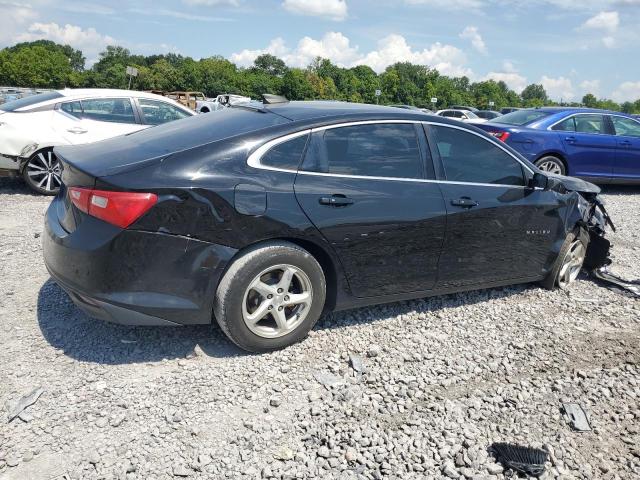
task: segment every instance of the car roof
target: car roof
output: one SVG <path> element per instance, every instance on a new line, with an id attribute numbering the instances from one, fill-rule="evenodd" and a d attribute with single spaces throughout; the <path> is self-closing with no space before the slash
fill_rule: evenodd
<path id="1" fill-rule="evenodd" d="M 540 107 L 536 108 L 523 109 L 526 110 L 537 110 L 548 113 L 552 114 L 565 113 L 589 113 L 612 114 L 628 116 L 629 115 L 622 112 L 592 108 L 582 107 Z"/>
<path id="2" fill-rule="evenodd" d="M 57 92 L 67 98 L 86 97 L 102 97 L 125 96 L 129 97 L 134 96 L 141 98 L 159 98 L 157 97 L 166 98 L 159 95 L 142 91 L 119 89 L 106 89 L 98 88 L 92 89 L 89 88 L 85 89 L 65 89 L 57 90 Z"/>
<path id="3" fill-rule="evenodd" d="M 384 106 L 336 101 L 293 101 L 284 103 L 264 105 L 258 104 L 261 109 L 280 115 L 293 121 L 310 121 L 326 119 L 328 117 L 340 117 L 347 116 L 351 117 L 362 116 L 380 116 L 386 118 L 401 118 L 415 119 L 429 117 L 433 117 L 419 110 L 406 109 L 389 106 Z"/>

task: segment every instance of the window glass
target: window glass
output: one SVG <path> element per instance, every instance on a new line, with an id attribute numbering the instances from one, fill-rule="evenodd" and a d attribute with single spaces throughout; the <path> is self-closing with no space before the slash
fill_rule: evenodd
<path id="1" fill-rule="evenodd" d="M 559 123 L 552 127 L 552 130 L 561 131 L 568 131 L 575 132 L 575 121 L 574 117 L 571 117 Z"/>
<path id="2" fill-rule="evenodd" d="M 260 164 L 271 167 L 289 170 L 297 171 L 309 135 L 303 135 L 290 140 L 286 141 L 273 147 L 264 154 L 260 160 Z"/>
<path id="3" fill-rule="evenodd" d="M 68 114 L 73 116 L 77 118 L 82 118 L 82 107 L 80 101 L 75 101 L 73 102 L 63 103 L 60 107 L 60 109 Z"/>
<path id="4" fill-rule="evenodd" d="M 47 92 L 22 98 L 16 100 L 10 101 L 0 106 L 0 110 L 7 112 L 12 112 L 18 109 L 27 107 L 36 106 L 40 103 L 63 97 L 63 95 L 55 91 L 50 91 L 52 92 Z"/>
<path id="5" fill-rule="evenodd" d="M 83 113 L 83 117 L 93 120 L 106 122 L 127 123 L 136 123 L 132 106 L 129 98 L 100 98 L 96 99 L 82 100 Z"/>
<path id="6" fill-rule="evenodd" d="M 421 158 L 416 130 L 413 124 L 371 124 L 334 128 L 319 132 L 314 135 L 303 165 L 303 169 L 317 172 L 350 175 L 403 178 L 423 178 L 423 163 Z"/>
<path id="7" fill-rule="evenodd" d="M 443 111 L 441 115 L 445 117 L 456 117 L 457 113 L 458 112 L 450 111 Z"/>
<path id="8" fill-rule="evenodd" d="M 604 117 L 601 115 L 582 115 L 577 115 L 574 117 L 575 121 L 575 131 L 579 133 L 596 134 L 607 134 L 605 126 Z"/>
<path id="9" fill-rule="evenodd" d="M 429 127 L 433 133 L 445 170 L 446 179 L 450 181 L 510 185 L 517 185 L 521 186 L 525 184 L 522 168 L 519 162 L 497 146 L 491 142 L 471 133 L 458 129 L 435 126 Z"/>
<path id="10" fill-rule="evenodd" d="M 640 122 L 631 119 L 615 116 L 613 116 L 612 119 L 615 129 L 617 135 L 621 136 L 625 136 L 640 137 Z"/>
<path id="11" fill-rule="evenodd" d="M 518 110 L 499 117 L 491 121 L 494 123 L 513 125 L 519 126 L 528 124 L 547 116 L 551 113 L 538 110 Z"/>
<path id="12" fill-rule="evenodd" d="M 139 98 L 138 100 L 142 113 L 144 124 L 157 125 L 172 121 L 181 119 L 190 116 L 188 113 L 166 102 L 143 98 Z"/>

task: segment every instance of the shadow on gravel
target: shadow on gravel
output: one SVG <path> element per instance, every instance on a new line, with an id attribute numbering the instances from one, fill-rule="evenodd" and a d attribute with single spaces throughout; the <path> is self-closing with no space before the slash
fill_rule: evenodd
<path id="1" fill-rule="evenodd" d="M 624 196 L 631 195 L 636 195 L 640 193 L 640 185 L 602 185 L 601 188 L 603 194 L 608 195 Z"/>
<path id="2" fill-rule="evenodd" d="M 172 359 L 185 358 L 193 353 L 197 345 L 205 355 L 218 358 L 248 355 L 228 340 L 217 324 L 179 327 L 130 327 L 118 325 L 90 318 L 76 307 L 65 292 L 50 278 L 43 285 L 38 293 L 37 311 L 38 323 L 45 338 L 54 348 L 63 350 L 65 355 L 80 361 L 115 365 L 120 364 L 150 362 Z"/>
<path id="3" fill-rule="evenodd" d="M 29 188 L 22 178 L 18 177 L 0 177 L 0 194 L 3 195 L 28 195 L 43 198 L 47 198 L 47 197 L 36 193 Z"/>

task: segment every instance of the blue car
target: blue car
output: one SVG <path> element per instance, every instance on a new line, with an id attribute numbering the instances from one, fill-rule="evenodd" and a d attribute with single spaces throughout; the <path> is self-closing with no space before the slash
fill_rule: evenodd
<path id="1" fill-rule="evenodd" d="M 623 113 L 593 109 L 575 108 L 547 108 L 524 109 L 497 118 L 489 122 L 476 125 L 509 145 L 542 170 L 554 174 L 569 175 L 586 179 L 595 183 L 640 183 L 640 120 Z"/>

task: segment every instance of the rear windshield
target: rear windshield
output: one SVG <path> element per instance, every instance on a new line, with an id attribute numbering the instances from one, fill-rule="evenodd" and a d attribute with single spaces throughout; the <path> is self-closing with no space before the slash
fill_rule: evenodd
<path id="1" fill-rule="evenodd" d="M 491 121 L 490 123 L 496 123 L 519 126 L 528 124 L 547 116 L 551 114 L 548 112 L 537 110 L 519 110 L 499 117 Z"/>
<path id="2" fill-rule="evenodd" d="M 63 97 L 63 95 L 56 91 L 52 91 L 30 96 L 16 100 L 0 105 L 0 110 L 7 112 L 12 112 L 18 109 L 28 107 L 44 102 L 58 98 Z"/>

